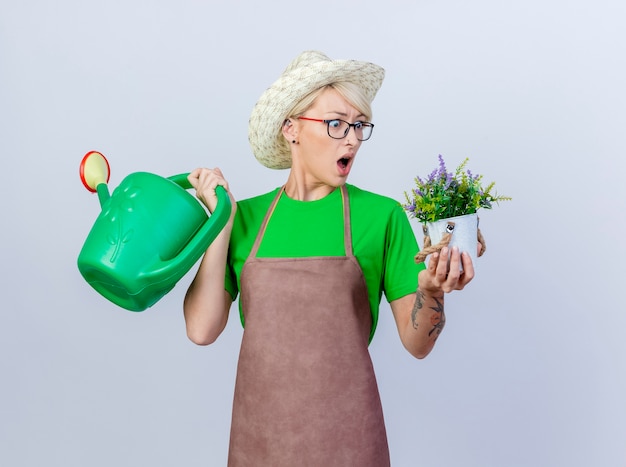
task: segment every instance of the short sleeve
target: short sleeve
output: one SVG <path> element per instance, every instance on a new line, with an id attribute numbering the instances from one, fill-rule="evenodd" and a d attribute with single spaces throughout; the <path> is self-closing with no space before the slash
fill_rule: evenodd
<path id="1" fill-rule="evenodd" d="M 225 272 L 225 280 L 224 285 L 225 289 L 230 295 L 233 301 L 237 298 L 238 293 L 238 289 L 237 285 L 236 276 L 231 264 L 227 261 Z"/>
<path id="2" fill-rule="evenodd" d="M 386 299 L 390 302 L 415 292 L 418 284 L 418 273 L 425 268 L 424 263 L 416 264 L 414 258 L 419 251 L 416 239 L 407 217 L 400 204 L 392 210 L 387 228 L 383 286 Z"/>

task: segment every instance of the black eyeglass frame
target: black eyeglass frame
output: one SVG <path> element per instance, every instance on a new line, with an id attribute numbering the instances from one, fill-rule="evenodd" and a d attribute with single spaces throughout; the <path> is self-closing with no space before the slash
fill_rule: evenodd
<path id="1" fill-rule="evenodd" d="M 336 119 L 317 119 L 306 117 L 297 117 L 298 119 L 303 120 L 313 121 L 327 124 L 327 132 L 328 136 L 334 139 L 343 139 L 347 136 L 349 132 L 351 127 L 354 127 L 356 136 L 358 141 L 366 141 L 370 139 L 372 135 L 374 127 L 374 124 L 370 122 L 363 122 L 359 121 L 352 123 L 350 123 L 344 120 L 335 118 Z M 338 137 L 332 136 L 330 132 L 330 123 L 333 122 L 338 122 L 336 121 L 342 122 L 348 125 L 348 126 L 343 135 L 344 136 Z M 356 131 L 359 126 L 362 127 L 369 127 L 370 131 L 368 137 L 364 139 L 360 139 Z"/>

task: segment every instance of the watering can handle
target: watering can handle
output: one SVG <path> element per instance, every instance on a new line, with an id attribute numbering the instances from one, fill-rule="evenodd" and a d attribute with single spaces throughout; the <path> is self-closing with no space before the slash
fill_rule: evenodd
<path id="1" fill-rule="evenodd" d="M 216 189 L 217 203 L 216 207 L 208 219 L 200 228 L 194 237 L 183 249 L 178 256 L 185 259 L 186 264 L 185 268 L 190 269 L 193 265 L 202 255 L 228 222 L 231 212 L 231 203 L 230 198 L 224 187 L 218 186 Z M 185 190 L 193 188 L 187 177 L 190 173 L 181 173 L 167 178 Z"/>
<path id="2" fill-rule="evenodd" d="M 211 217 L 217 216 L 219 217 L 224 215 L 221 212 L 219 213 L 216 212 L 222 207 L 226 207 L 220 210 L 225 210 L 227 214 L 225 219 L 224 224 L 228 221 L 228 217 L 230 216 L 230 208 L 231 206 L 230 199 L 225 190 L 222 186 L 217 186 L 216 191 L 216 195 L 218 199 L 218 203 L 214 213 L 212 213 Z M 193 188 L 191 184 L 188 179 L 189 173 L 182 173 L 168 177 L 168 179 L 172 181 L 186 190 Z M 219 230 L 224 227 L 222 226 Z"/>
<path id="3" fill-rule="evenodd" d="M 174 175 L 167 178 L 183 188 L 187 190 L 192 188 L 192 186 L 188 179 L 189 173 L 182 173 L 180 174 Z"/>

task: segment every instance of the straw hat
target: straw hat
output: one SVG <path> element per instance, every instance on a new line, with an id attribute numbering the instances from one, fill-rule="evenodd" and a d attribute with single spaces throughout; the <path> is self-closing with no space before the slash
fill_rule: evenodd
<path id="1" fill-rule="evenodd" d="M 275 169 L 283 169 L 291 167 L 291 152 L 282 142 L 282 126 L 289 113 L 299 101 L 312 92 L 326 85 L 337 82 L 351 82 L 360 86 L 371 103 L 382 83 L 385 73 L 383 68 L 372 63 L 353 60 L 332 60 L 322 53 L 315 51 L 305 51 L 293 60 L 278 79 L 263 93 L 253 109 L 249 122 L 249 140 L 253 153 L 259 162 L 267 167 Z"/>

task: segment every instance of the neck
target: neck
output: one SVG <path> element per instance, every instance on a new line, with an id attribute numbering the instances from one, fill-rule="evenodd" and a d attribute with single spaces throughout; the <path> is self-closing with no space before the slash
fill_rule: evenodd
<path id="1" fill-rule="evenodd" d="M 321 199 L 328 195 L 337 188 L 317 181 L 314 182 L 305 180 L 305 177 L 298 177 L 292 169 L 285 185 L 285 193 L 292 199 L 300 201 L 313 201 Z"/>

